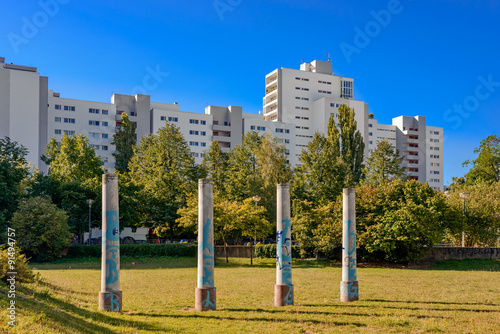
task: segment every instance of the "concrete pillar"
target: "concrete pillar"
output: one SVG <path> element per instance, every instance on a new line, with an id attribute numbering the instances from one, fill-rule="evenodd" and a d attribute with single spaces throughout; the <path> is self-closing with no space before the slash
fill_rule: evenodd
<path id="1" fill-rule="evenodd" d="M 343 230 L 342 253 L 342 280 L 340 284 L 340 300 L 343 302 L 355 301 L 359 299 L 358 292 L 357 270 L 356 247 L 356 222 L 355 199 L 355 189 L 351 188 L 343 188 Z"/>
<path id="2" fill-rule="evenodd" d="M 197 287 L 195 290 L 195 309 L 198 311 L 216 310 L 216 289 L 214 286 L 214 266 L 215 262 L 214 253 L 214 236 L 213 213 L 213 200 L 212 181 L 209 179 L 200 179 L 198 185 L 199 194 L 198 211 L 198 264 Z"/>
<path id="3" fill-rule="evenodd" d="M 277 247 L 276 282 L 275 287 L 274 306 L 278 306 L 293 305 L 294 297 L 292 279 L 292 259 L 291 236 L 291 224 L 290 201 L 290 188 L 289 184 L 278 184 L 277 187 L 277 235 L 276 233 Z"/>
<path id="4" fill-rule="evenodd" d="M 101 272 L 101 290 L 99 294 L 99 310 L 122 312 L 122 293 L 120 289 L 120 255 L 119 248 L 120 244 L 119 231 L 118 176 L 114 174 L 104 174 L 102 177 L 102 249 Z"/>

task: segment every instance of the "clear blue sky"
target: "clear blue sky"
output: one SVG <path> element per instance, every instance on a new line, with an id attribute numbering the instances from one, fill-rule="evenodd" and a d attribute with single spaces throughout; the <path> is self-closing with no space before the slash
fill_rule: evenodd
<path id="1" fill-rule="evenodd" d="M 220 105 L 242 105 L 245 112 L 256 112 L 262 109 L 265 74 L 279 67 L 298 68 L 301 61 L 326 60 L 325 53 L 331 52 L 334 72 L 355 79 L 355 99 L 365 100 L 379 122 L 390 123 L 392 118 L 403 114 L 427 116 L 427 125 L 443 126 L 445 130 L 445 185 L 454 176 L 461 176 L 467 171 L 460 166 L 464 160 L 474 158 L 472 151 L 487 135 L 500 134 L 499 110 L 500 102 L 500 0 L 484 0 L 370 1 L 283 1 L 239 0 L 195 1 L 108 1 L 43 0 L 4 3 L 0 15 L 0 56 L 6 57 L 6 62 L 38 67 L 40 73 L 49 77 L 49 87 L 61 93 L 62 97 L 108 102 L 112 92 L 129 94 L 141 86 L 150 69 L 158 69 L 169 76 L 161 76 L 157 85 L 147 84 L 152 100 L 162 102 L 179 102 L 182 111 L 202 112 L 207 104 Z M 378 24 L 373 13 L 390 13 L 390 17 L 380 14 Z M 367 38 L 362 39 L 357 31 L 368 32 Z M 53 4 L 44 9 L 39 3 Z M 465 104 L 461 111 L 452 107 Z"/>

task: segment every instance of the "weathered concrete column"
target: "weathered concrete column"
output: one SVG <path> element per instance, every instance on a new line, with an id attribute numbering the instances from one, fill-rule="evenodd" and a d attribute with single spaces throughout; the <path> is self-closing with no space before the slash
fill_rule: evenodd
<path id="1" fill-rule="evenodd" d="M 277 247 L 276 282 L 275 287 L 274 306 L 278 306 L 293 305 L 294 297 L 292 279 L 292 259 L 291 236 L 291 224 L 290 201 L 290 189 L 289 184 L 278 184 L 277 187 L 277 235 L 276 233 Z"/>
<path id="2" fill-rule="evenodd" d="M 199 311 L 216 310 L 216 289 L 214 286 L 214 266 L 215 262 L 214 253 L 214 236 L 213 213 L 213 200 L 212 181 L 209 179 L 200 179 L 198 185 L 199 194 L 198 211 L 198 266 L 197 287 L 195 291 L 195 309 Z"/>
<path id="3" fill-rule="evenodd" d="M 120 289 L 120 255 L 119 248 L 120 244 L 119 233 L 119 215 L 118 176 L 114 174 L 104 174 L 102 177 L 102 249 L 101 272 L 101 290 L 99 294 L 99 309 L 118 312 L 122 312 L 122 293 Z"/>
<path id="4" fill-rule="evenodd" d="M 342 280 L 340 284 L 340 300 L 343 302 L 355 301 L 359 299 L 358 292 L 357 270 L 356 247 L 356 222 L 355 199 L 355 189 L 351 188 L 343 188 L 343 220 L 342 265 Z"/>

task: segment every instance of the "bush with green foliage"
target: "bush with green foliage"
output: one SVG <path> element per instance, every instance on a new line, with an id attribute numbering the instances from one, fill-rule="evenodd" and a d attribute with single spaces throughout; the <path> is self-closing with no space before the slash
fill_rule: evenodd
<path id="1" fill-rule="evenodd" d="M 28 260 L 25 255 L 20 253 L 20 249 L 16 247 L 14 253 L 9 254 L 9 248 L 2 246 L 0 249 L 0 281 L 8 283 L 7 279 L 11 276 L 6 274 L 9 272 L 16 272 L 15 279 L 16 277 L 16 282 L 29 283 L 33 281 L 34 275 L 33 271 L 28 267 Z"/>
<path id="2" fill-rule="evenodd" d="M 67 217 L 66 213 L 55 205 L 48 196 L 41 196 L 28 199 L 20 203 L 18 211 L 14 215 L 11 221 L 11 227 L 16 230 L 17 240 L 17 244 L 26 255 L 34 261 L 39 262 L 50 261 L 59 258 L 62 252 L 70 243 L 71 234 L 67 222 Z"/>
<path id="3" fill-rule="evenodd" d="M 197 245 L 173 244 L 150 244 L 144 243 L 142 244 L 124 244 L 120 245 L 120 256 L 147 257 L 155 256 L 178 257 L 195 257 L 197 252 Z M 68 251 L 67 257 L 73 258 L 94 257 L 101 257 L 101 245 L 76 245 L 69 248 Z"/>
<path id="4" fill-rule="evenodd" d="M 277 255 L 276 244 L 257 244 L 255 247 L 255 255 L 256 257 L 265 258 L 276 258 Z M 292 246 L 292 258 L 299 258 L 300 254 L 300 250 L 299 246 Z"/>

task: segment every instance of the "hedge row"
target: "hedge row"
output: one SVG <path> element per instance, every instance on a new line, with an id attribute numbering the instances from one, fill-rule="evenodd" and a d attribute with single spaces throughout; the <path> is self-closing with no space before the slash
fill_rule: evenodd
<path id="1" fill-rule="evenodd" d="M 257 244 L 255 248 L 255 255 L 256 257 L 265 258 L 276 258 L 277 253 L 276 252 L 276 244 L 269 244 L 261 245 Z M 292 246 L 292 258 L 299 258 L 300 256 L 300 247 L 298 246 Z"/>
<path id="2" fill-rule="evenodd" d="M 124 244 L 120 245 L 120 256 L 131 256 L 135 257 L 150 256 L 185 257 L 195 257 L 197 252 L 197 245 L 173 244 L 149 244 L 145 243 L 143 244 Z M 75 245 L 68 249 L 67 257 L 71 258 L 92 257 L 101 257 L 101 245 Z"/>

